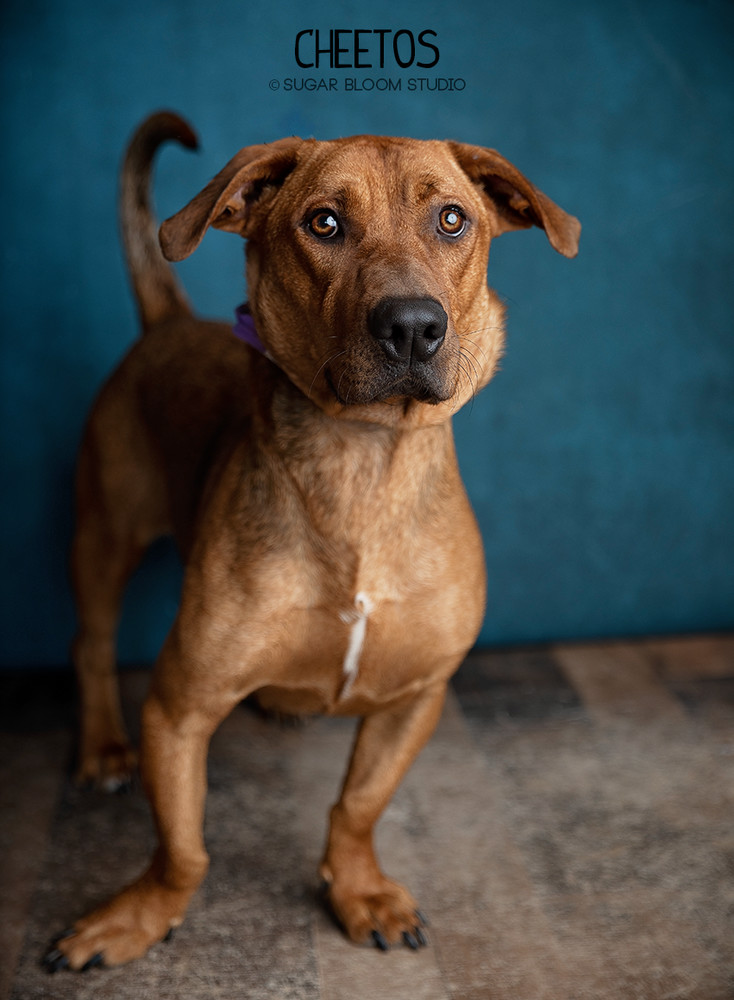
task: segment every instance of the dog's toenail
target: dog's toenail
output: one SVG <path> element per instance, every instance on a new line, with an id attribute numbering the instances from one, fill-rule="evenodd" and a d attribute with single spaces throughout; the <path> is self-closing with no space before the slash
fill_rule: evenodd
<path id="1" fill-rule="evenodd" d="M 385 953 L 389 950 L 389 946 L 386 940 L 382 934 L 376 930 L 372 930 L 372 938 L 377 948 Z"/>
<path id="2" fill-rule="evenodd" d="M 60 970 L 67 968 L 69 963 L 67 956 L 57 949 L 53 949 L 46 954 L 42 963 L 47 972 L 54 973 Z"/>
<path id="3" fill-rule="evenodd" d="M 410 933 L 406 931 L 407 932 L 403 932 L 402 937 L 404 944 L 412 950 L 417 950 L 419 946 L 417 939 Z"/>

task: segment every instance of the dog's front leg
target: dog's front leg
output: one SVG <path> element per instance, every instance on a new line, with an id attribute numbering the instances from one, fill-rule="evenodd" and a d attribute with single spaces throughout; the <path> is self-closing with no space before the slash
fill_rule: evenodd
<path id="1" fill-rule="evenodd" d="M 160 843 L 149 867 L 141 877 L 108 902 L 76 923 L 72 932 L 57 941 L 53 950 L 46 957 L 46 965 L 52 971 L 58 968 L 82 969 L 90 964 L 118 965 L 140 956 L 182 921 L 191 898 L 207 872 L 208 859 L 203 840 L 203 823 L 206 789 L 206 759 L 210 737 L 221 719 L 232 709 L 233 703 L 220 698 L 213 702 L 211 694 L 188 690 L 185 699 L 171 695 L 162 681 L 157 680 L 144 704 L 141 746 L 141 774 L 151 805 Z"/>
<path id="2" fill-rule="evenodd" d="M 379 711 L 366 717 L 360 725 L 348 772 L 340 798 L 332 810 L 327 848 L 320 872 L 327 885 L 329 902 L 350 938 L 358 943 L 373 942 L 382 949 L 401 942 L 413 947 L 424 942 L 421 926 L 423 919 L 411 894 L 399 884 L 389 879 L 381 872 L 374 852 L 373 833 L 375 825 L 409 767 L 432 733 L 440 716 L 447 686 L 443 682 L 428 688 L 411 701 Z"/>

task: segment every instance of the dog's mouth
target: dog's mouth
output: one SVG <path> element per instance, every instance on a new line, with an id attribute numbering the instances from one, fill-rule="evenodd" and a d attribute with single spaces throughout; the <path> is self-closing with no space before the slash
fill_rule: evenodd
<path id="1" fill-rule="evenodd" d="M 355 379 L 345 371 L 336 374 L 329 366 L 325 370 L 325 379 L 329 390 L 340 405 L 351 406 L 412 400 L 430 405 L 436 405 L 451 398 L 454 391 L 453 385 L 447 385 L 445 380 L 429 365 L 417 365 L 400 373 L 387 371 L 375 374 L 370 378 L 359 377 Z"/>

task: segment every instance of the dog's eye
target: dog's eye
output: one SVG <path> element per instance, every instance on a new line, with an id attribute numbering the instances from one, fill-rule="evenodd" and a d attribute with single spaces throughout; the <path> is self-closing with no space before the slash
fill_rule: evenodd
<path id="1" fill-rule="evenodd" d="M 467 225 L 466 218 L 462 211 L 458 208 L 454 206 L 446 206 L 441 211 L 439 215 L 438 225 L 441 233 L 453 237 L 458 237 L 463 233 Z"/>
<path id="2" fill-rule="evenodd" d="M 312 234 L 321 239 L 330 239 L 337 235 L 341 230 L 338 218 L 335 213 L 329 210 L 319 210 L 311 216 L 308 223 L 308 227 Z"/>

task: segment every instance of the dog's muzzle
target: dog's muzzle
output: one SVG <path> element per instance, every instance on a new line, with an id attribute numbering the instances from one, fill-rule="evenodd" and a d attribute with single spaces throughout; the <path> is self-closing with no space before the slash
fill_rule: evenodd
<path id="1" fill-rule="evenodd" d="M 431 297 L 386 297 L 378 302 L 367 315 L 367 340 L 354 358 L 340 369 L 330 366 L 325 369 L 325 378 L 332 392 L 342 404 L 376 403 L 401 399 L 409 399 L 434 404 L 451 398 L 456 386 L 456 360 L 452 353 L 442 349 L 448 332 L 448 315 L 439 302 Z"/>

